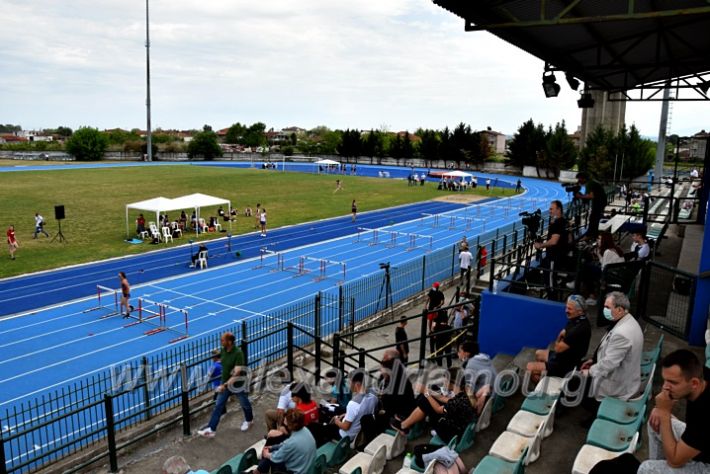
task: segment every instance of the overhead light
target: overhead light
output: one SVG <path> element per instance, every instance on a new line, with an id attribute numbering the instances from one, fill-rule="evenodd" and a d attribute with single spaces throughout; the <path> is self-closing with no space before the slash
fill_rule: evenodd
<path id="1" fill-rule="evenodd" d="M 560 91 L 560 86 L 556 83 L 556 79 L 554 75 L 551 71 L 547 71 L 543 73 L 543 80 L 542 85 L 546 98 L 557 97 Z"/>
<path id="2" fill-rule="evenodd" d="M 705 81 L 698 83 L 697 88 L 705 94 L 707 95 L 708 91 L 710 88 L 710 81 Z"/>
<path id="3" fill-rule="evenodd" d="M 580 98 L 577 102 L 579 108 L 593 108 L 595 103 L 594 99 L 592 97 L 591 93 L 587 92 L 583 92 L 582 94 L 581 92 Z"/>
<path id="4" fill-rule="evenodd" d="M 574 91 L 578 90 L 578 89 L 580 85 L 580 81 L 573 76 L 569 73 L 566 73 L 565 77 L 571 89 L 576 90 Z"/>

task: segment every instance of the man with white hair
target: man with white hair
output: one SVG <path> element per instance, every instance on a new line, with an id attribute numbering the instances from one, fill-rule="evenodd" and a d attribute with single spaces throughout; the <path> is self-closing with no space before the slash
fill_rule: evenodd
<path id="1" fill-rule="evenodd" d="M 640 367 L 644 338 L 643 333 L 636 319 L 629 313 L 630 303 L 628 298 L 623 292 L 612 292 L 607 295 L 604 305 L 603 314 L 613 325 L 609 331 L 602 339 L 593 359 L 588 360 L 582 364 L 582 374 L 591 378 L 590 398 L 586 399 L 589 409 L 595 413 L 603 397 L 613 397 L 627 400 L 637 394 L 640 384 Z"/>
<path id="2" fill-rule="evenodd" d="M 202 470 L 193 471 L 183 456 L 170 456 L 164 463 L 162 469 L 162 474 L 209 474 L 208 471 Z"/>
<path id="3" fill-rule="evenodd" d="M 553 350 L 536 350 L 536 361 L 527 364 L 527 370 L 531 372 L 533 383 L 538 380 L 542 372 L 546 372 L 548 376 L 564 377 L 578 366 L 586 355 L 591 337 L 591 327 L 586 315 L 587 306 L 584 297 L 580 295 L 571 295 L 567 298 L 565 310 L 568 321 L 566 325 L 559 334 L 555 341 Z"/>

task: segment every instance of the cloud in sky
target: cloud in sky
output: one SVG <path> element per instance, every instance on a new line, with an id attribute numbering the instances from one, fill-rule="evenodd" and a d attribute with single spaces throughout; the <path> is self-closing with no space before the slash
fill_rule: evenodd
<path id="1" fill-rule="evenodd" d="M 151 66 L 153 127 L 199 128 L 206 123 L 220 129 L 236 122 L 262 121 L 274 128 L 296 125 L 308 128 L 323 124 L 333 128 L 377 128 L 384 125 L 393 130 L 454 126 L 462 120 L 479 130 L 488 126 L 511 135 L 528 117 L 549 126 L 564 119 L 571 131 L 580 124 L 581 114 L 576 105 L 577 95 L 558 77 L 563 89 L 558 99 L 545 99 L 540 85 L 543 62 L 487 33 L 465 33 L 462 20 L 426 0 L 364 0 L 360 2 L 337 2 L 322 0 L 269 0 L 261 3 L 238 0 L 151 0 Z M 89 125 L 101 128 L 145 128 L 145 3 L 141 0 L 101 0 L 34 1 L 0 0 L 0 39 L 4 46 L 0 51 L 0 121 L 30 128 Z M 709 111 L 705 103 L 676 103 L 670 131 L 688 135 L 708 126 Z M 627 104 L 627 123 L 635 123 L 645 135 L 657 135 L 660 104 Z"/>

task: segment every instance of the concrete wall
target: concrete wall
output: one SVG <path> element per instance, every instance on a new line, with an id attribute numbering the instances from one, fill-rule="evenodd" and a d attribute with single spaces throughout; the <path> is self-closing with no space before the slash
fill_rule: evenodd
<path id="1" fill-rule="evenodd" d="M 501 292 L 494 294 L 486 290 L 481 295 L 481 313 L 479 329 L 479 342 L 481 351 L 493 356 L 500 352 L 515 355 L 524 347 L 546 348 L 554 340 L 566 324 L 565 304 Z"/>

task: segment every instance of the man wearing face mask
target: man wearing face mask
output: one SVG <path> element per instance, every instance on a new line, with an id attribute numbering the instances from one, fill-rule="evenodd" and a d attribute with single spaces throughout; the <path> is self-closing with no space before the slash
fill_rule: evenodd
<path id="1" fill-rule="evenodd" d="M 643 333 L 636 319 L 629 313 L 630 303 L 626 295 L 621 292 L 610 292 L 605 300 L 603 312 L 606 319 L 613 322 L 611 328 L 603 338 L 592 359 L 586 361 L 581 365 L 582 374 L 590 378 L 589 396 L 585 401 L 586 407 L 595 413 L 603 397 L 613 397 L 627 400 L 637 394 L 640 386 L 640 366 L 644 340 Z"/>

